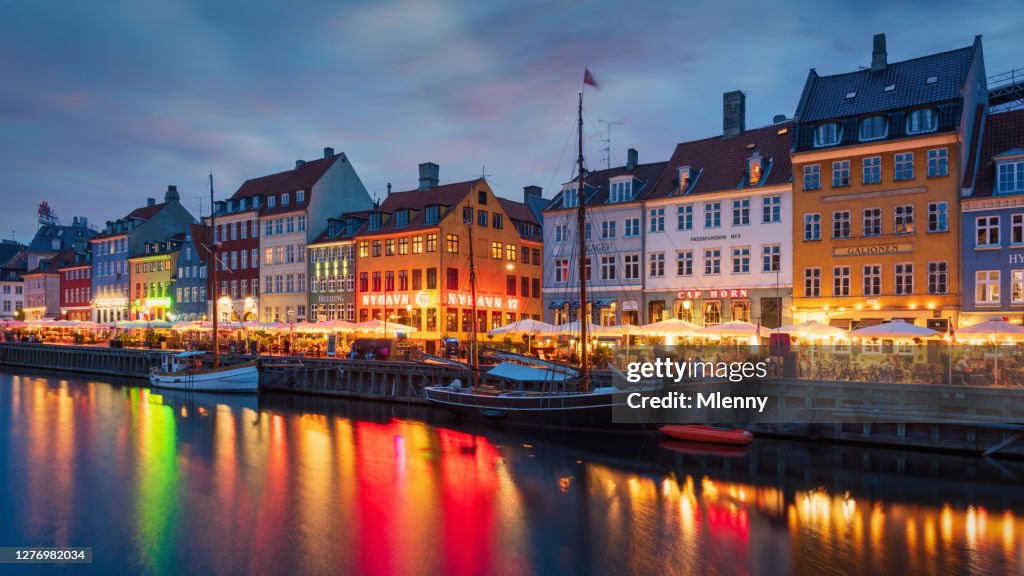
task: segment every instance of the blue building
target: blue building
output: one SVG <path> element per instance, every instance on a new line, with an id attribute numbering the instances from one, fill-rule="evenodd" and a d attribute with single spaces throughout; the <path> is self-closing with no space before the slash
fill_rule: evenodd
<path id="1" fill-rule="evenodd" d="M 209 254 L 209 227 L 201 224 L 192 224 L 181 236 L 183 240 L 181 247 L 174 278 L 175 312 L 176 319 L 185 320 L 198 320 L 208 313 L 207 290 L 207 262 Z"/>
<path id="2" fill-rule="evenodd" d="M 145 244 L 165 240 L 187 229 L 195 220 L 181 204 L 176 186 L 169 186 L 162 203 L 158 203 L 152 198 L 147 199 L 147 205 L 136 209 L 123 218 L 107 222 L 104 231 L 90 240 L 93 256 L 92 287 L 92 299 L 93 322 L 108 323 L 129 319 L 130 287 L 128 257 L 144 252 Z"/>
<path id="3" fill-rule="evenodd" d="M 963 260 L 963 323 L 972 324 L 994 318 L 1024 319 L 1024 110 L 989 115 L 985 124 L 976 180 L 969 196 L 962 200 Z"/>

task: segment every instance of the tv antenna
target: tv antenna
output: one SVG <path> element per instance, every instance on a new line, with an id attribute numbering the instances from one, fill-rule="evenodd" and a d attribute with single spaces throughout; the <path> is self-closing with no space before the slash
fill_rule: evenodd
<path id="1" fill-rule="evenodd" d="M 611 125 L 623 125 L 625 122 L 609 121 L 599 119 L 598 122 L 605 125 L 606 129 L 606 137 L 602 141 L 606 146 L 601 150 L 605 153 L 606 169 L 610 169 L 611 155 Z"/>

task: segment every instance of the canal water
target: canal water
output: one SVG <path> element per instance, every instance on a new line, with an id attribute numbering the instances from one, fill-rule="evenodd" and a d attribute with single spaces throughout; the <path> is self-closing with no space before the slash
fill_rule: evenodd
<path id="1" fill-rule="evenodd" d="M 531 434 L 455 421 L 442 412 L 423 408 L 277 395 L 239 397 L 160 392 L 125 384 L 84 379 L 0 373 L 0 546 L 92 546 L 93 565 L 35 566 L 37 573 L 120 574 L 722 574 L 995 574 L 1024 574 L 1024 463 L 764 439 L 748 452 L 711 453 L 699 446 L 666 443 L 653 436 L 604 437 L 591 434 Z M 25 573 L 11 567 L 3 566 L 1 573 Z"/>

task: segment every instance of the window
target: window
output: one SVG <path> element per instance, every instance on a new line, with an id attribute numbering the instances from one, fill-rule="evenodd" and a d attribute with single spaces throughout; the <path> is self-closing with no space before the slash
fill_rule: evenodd
<path id="1" fill-rule="evenodd" d="M 997 164 L 997 191 L 1000 193 L 1006 193 L 1024 191 L 1024 161 L 1019 161 L 1015 162 L 1005 162 Z"/>
<path id="2" fill-rule="evenodd" d="M 1011 270 L 1011 303 L 1016 304 L 1024 304 L 1024 270 Z"/>
<path id="3" fill-rule="evenodd" d="M 895 291 L 896 295 L 912 295 L 914 290 L 913 285 L 913 264 L 909 263 L 895 264 Z"/>
<path id="4" fill-rule="evenodd" d="M 407 255 L 409 252 L 409 238 L 405 237 L 398 240 L 398 255 Z"/>
<path id="5" fill-rule="evenodd" d="M 850 185 L 850 160 L 843 160 L 841 161 L 836 161 L 832 163 L 833 174 L 832 187 L 842 187 Z"/>
<path id="6" fill-rule="evenodd" d="M 463 208 L 463 223 L 470 224 L 472 223 L 473 211 L 472 207 L 467 206 Z"/>
<path id="7" fill-rule="evenodd" d="M 584 228 L 585 232 L 584 233 L 585 240 L 589 241 L 592 240 L 593 234 L 593 227 L 591 222 L 586 222 Z"/>
<path id="8" fill-rule="evenodd" d="M 446 251 L 449 253 L 459 253 L 459 235 L 449 234 L 446 237 Z"/>
<path id="9" fill-rule="evenodd" d="M 821 222 L 821 217 L 819 213 L 804 214 L 804 234 L 803 236 L 805 241 L 821 240 L 820 232 Z"/>
<path id="10" fill-rule="evenodd" d="M 912 180 L 914 177 L 914 163 L 913 152 L 895 154 L 894 166 L 895 170 L 894 175 L 894 179 L 898 181 L 905 180 Z"/>
<path id="11" fill-rule="evenodd" d="M 269 196 L 267 199 L 267 207 L 269 208 L 273 208 L 275 207 L 276 197 L 274 196 Z"/>
<path id="12" fill-rule="evenodd" d="M 624 237 L 640 237 L 640 218 L 636 217 L 637 218 L 629 218 L 625 219 L 625 230 Z"/>
<path id="13" fill-rule="evenodd" d="M 803 189 L 806 191 L 820 189 L 820 165 L 816 164 L 806 165 L 803 168 Z"/>
<path id="14" fill-rule="evenodd" d="M 664 277 L 665 267 L 665 255 L 663 251 L 649 254 L 649 277 L 654 278 L 659 278 Z"/>
<path id="15" fill-rule="evenodd" d="M 492 216 L 492 227 L 496 229 L 503 229 L 503 215 L 499 213 L 494 213 Z"/>
<path id="16" fill-rule="evenodd" d="M 864 158 L 862 162 L 863 180 L 864 185 L 881 183 L 881 156 Z"/>
<path id="17" fill-rule="evenodd" d="M 851 215 L 850 211 L 837 211 L 833 213 L 833 225 L 832 238 L 847 238 L 851 236 Z"/>
<path id="18" fill-rule="evenodd" d="M 426 271 L 426 289 L 429 290 L 437 289 L 438 282 L 437 281 L 437 268 L 427 268 Z"/>
<path id="19" fill-rule="evenodd" d="M 1011 245 L 1019 245 L 1024 244 L 1024 214 L 1013 214 L 1011 217 Z"/>
<path id="20" fill-rule="evenodd" d="M 477 222 L 478 226 L 483 227 L 487 227 L 489 220 L 489 212 L 482 210 L 477 210 Z"/>
<path id="21" fill-rule="evenodd" d="M 881 292 L 881 265 L 865 265 L 863 268 L 863 292 L 864 296 L 879 296 Z"/>
<path id="22" fill-rule="evenodd" d="M 630 280 L 635 280 L 640 278 L 640 258 L 639 254 L 627 254 L 623 256 L 624 264 L 624 278 Z"/>
<path id="23" fill-rule="evenodd" d="M 947 262 L 942 261 L 938 262 L 928 262 L 928 294 L 946 294 L 947 290 Z"/>
<path id="24" fill-rule="evenodd" d="M 709 248 L 704 251 L 705 272 L 704 270 L 704 275 L 716 275 L 720 274 L 721 262 L 721 250 L 718 248 Z"/>
<path id="25" fill-rule="evenodd" d="M 721 202 L 706 202 L 704 206 L 705 220 L 705 228 L 716 228 L 721 227 Z"/>
<path id="26" fill-rule="evenodd" d="M 369 242 L 364 240 L 359 242 L 359 254 L 360 258 L 365 258 L 369 257 Z"/>
<path id="27" fill-rule="evenodd" d="M 927 177 L 938 177 L 948 175 L 948 152 L 946 148 L 928 150 L 927 155 Z"/>
<path id="28" fill-rule="evenodd" d="M 568 282 L 569 276 L 569 260 L 564 258 L 555 259 L 555 283 L 564 283 Z"/>
<path id="29" fill-rule="evenodd" d="M 564 187 L 562 194 L 562 204 L 563 208 L 574 208 L 578 207 L 578 195 L 576 187 L 572 186 L 573 187 Z"/>
<path id="30" fill-rule="evenodd" d="M 738 199 L 733 201 L 733 226 L 744 225 L 749 225 L 750 221 L 750 198 L 745 198 L 743 199 Z"/>
<path id="31" fill-rule="evenodd" d="M 272 265 L 274 262 L 274 258 L 273 254 L 274 254 L 273 248 L 265 248 L 264 251 L 264 265 Z"/>
<path id="32" fill-rule="evenodd" d="M 290 204 L 290 194 L 288 193 L 283 193 L 281 196 L 281 204 L 282 206 L 286 206 Z"/>
<path id="33" fill-rule="evenodd" d="M 934 202 L 928 204 L 928 213 L 927 232 L 948 232 L 947 202 Z"/>
<path id="34" fill-rule="evenodd" d="M 522 246 L 520 249 L 521 256 L 520 261 L 523 264 L 530 264 L 530 252 L 528 247 Z"/>
<path id="35" fill-rule="evenodd" d="M 850 266 L 833 266 L 833 296 L 850 296 Z"/>
<path id="36" fill-rule="evenodd" d="M 451 290 L 458 290 L 459 284 L 459 270 L 456 268 L 446 268 L 446 289 Z"/>
<path id="37" fill-rule="evenodd" d="M 863 210 L 863 236 L 877 236 L 881 235 L 882 217 L 881 208 L 869 208 Z"/>
<path id="38" fill-rule="evenodd" d="M 424 216 L 426 224 L 436 224 L 440 219 L 440 207 L 436 205 L 426 207 Z"/>
<path id="39" fill-rule="evenodd" d="M 437 246 L 438 240 L 436 233 L 426 234 L 426 252 L 436 252 L 438 248 Z"/>
<path id="40" fill-rule="evenodd" d="M 390 238 L 385 240 L 385 244 L 384 255 L 387 256 L 393 256 L 395 253 L 395 247 L 396 243 L 394 238 Z"/>
<path id="41" fill-rule="evenodd" d="M 677 230 L 692 230 L 693 226 L 693 207 L 692 203 L 687 205 L 679 206 L 677 209 Z"/>
<path id="42" fill-rule="evenodd" d="M 300 190 L 296 191 L 296 203 L 299 204 L 303 203 L 305 200 L 305 191 L 303 190 Z"/>
<path id="43" fill-rule="evenodd" d="M 264 236 L 269 236 L 273 234 L 273 223 L 272 221 L 268 219 L 265 223 L 265 227 Z"/>
<path id="44" fill-rule="evenodd" d="M 976 247 L 991 247 L 998 246 L 1000 242 L 999 235 L 999 216 L 989 216 L 987 217 L 978 217 L 976 220 Z"/>
<path id="45" fill-rule="evenodd" d="M 491 251 L 491 255 L 492 259 L 502 260 L 502 250 L 503 246 L 501 242 L 492 242 Z"/>
<path id="46" fill-rule="evenodd" d="M 421 269 L 413 269 L 412 272 L 412 290 L 421 290 L 423 286 L 423 274 Z"/>
<path id="47" fill-rule="evenodd" d="M 616 221 L 605 221 L 601 223 L 601 239 L 612 239 L 616 237 Z"/>
<path id="48" fill-rule="evenodd" d="M 415 254 L 423 253 L 423 236 L 414 236 L 412 239 L 412 253 Z"/>
<path id="49" fill-rule="evenodd" d="M 976 272 L 975 293 L 975 300 L 977 304 L 999 304 L 1000 300 L 1000 270 L 985 270 Z"/>
<path id="50" fill-rule="evenodd" d="M 732 272 L 736 274 L 750 273 L 750 246 L 745 246 L 743 247 L 734 247 L 732 250 Z"/>
<path id="51" fill-rule="evenodd" d="M 912 111 L 907 118 L 907 133 L 914 134 L 930 132 L 936 130 L 937 122 L 937 117 L 934 109 L 927 108 Z"/>
<path id="52" fill-rule="evenodd" d="M 600 270 L 602 280 L 614 280 L 616 277 L 616 260 L 614 256 L 602 256 L 600 261 L 601 271 Z"/>
<path id="53" fill-rule="evenodd" d="M 513 244 L 505 244 L 505 259 L 510 262 L 516 262 L 517 247 Z"/>
<path id="54" fill-rule="evenodd" d="M 861 120 L 860 125 L 859 137 L 860 141 L 866 141 L 882 139 L 886 136 L 887 130 L 887 124 L 884 117 L 880 116 L 874 116 Z"/>
<path id="55" fill-rule="evenodd" d="M 649 223 L 650 221 L 649 229 L 651 233 L 664 231 L 665 208 L 650 209 L 649 216 Z"/>
<path id="56" fill-rule="evenodd" d="M 834 145 L 838 143 L 840 139 L 841 133 L 840 127 L 838 123 L 826 123 L 816 127 L 814 142 L 815 147 L 820 147 Z"/>
<path id="57" fill-rule="evenodd" d="M 382 241 L 378 240 L 374 240 L 372 243 L 372 257 L 380 257 L 382 252 Z"/>
<path id="58" fill-rule="evenodd" d="M 770 196 L 766 196 L 762 198 L 762 223 L 776 223 L 781 222 L 781 196 L 777 195 Z"/>
<path id="59" fill-rule="evenodd" d="M 804 279 L 805 287 L 804 285 L 805 296 L 812 297 L 816 297 L 820 296 L 820 286 L 821 272 L 820 268 L 815 267 L 811 268 L 805 268 Z"/>
<path id="60" fill-rule="evenodd" d="M 894 234 L 912 234 L 914 231 L 914 209 L 913 205 L 904 205 L 900 206 L 896 206 L 894 210 Z"/>
<path id="61" fill-rule="evenodd" d="M 776 244 L 772 245 L 764 245 L 762 248 L 762 256 L 763 260 L 762 267 L 763 272 L 777 272 L 781 271 L 781 245 Z"/>
<path id="62" fill-rule="evenodd" d="M 693 276 L 693 250 L 677 251 L 677 269 L 676 276 Z"/>
<path id="63" fill-rule="evenodd" d="M 395 219 L 395 228 L 407 227 L 409 223 L 409 210 L 405 209 L 401 209 L 396 212 Z"/>
<path id="64" fill-rule="evenodd" d="M 627 181 L 614 182 L 611 184 L 610 201 L 612 203 L 626 202 L 632 198 L 632 180 L 625 180 Z"/>
<path id="65" fill-rule="evenodd" d="M 556 224 L 555 227 L 555 242 L 564 242 L 569 240 L 567 224 Z"/>

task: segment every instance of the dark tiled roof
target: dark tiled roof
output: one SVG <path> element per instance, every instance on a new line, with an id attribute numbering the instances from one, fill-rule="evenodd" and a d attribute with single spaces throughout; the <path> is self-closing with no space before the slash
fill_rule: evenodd
<path id="1" fill-rule="evenodd" d="M 127 215 L 127 218 L 131 218 L 144 220 L 148 220 L 160 212 L 168 203 L 158 203 L 151 206 L 148 206 L 137 208 Z"/>
<path id="2" fill-rule="evenodd" d="M 532 211 L 526 204 L 508 199 L 499 197 L 498 198 L 499 203 L 509 218 L 515 221 L 519 221 L 534 224 L 540 224 Z"/>
<path id="3" fill-rule="evenodd" d="M 0 242 L 0 264 L 4 264 L 10 260 L 22 250 L 25 246 L 15 242 Z"/>
<path id="4" fill-rule="evenodd" d="M 1024 148 L 1024 110 L 988 115 L 983 132 L 983 140 L 976 184 L 971 197 L 984 197 L 991 196 L 995 187 L 996 171 L 993 157 L 1010 150 Z"/>
<path id="5" fill-rule="evenodd" d="M 231 196 L 232 201 L 261 195 L 265 198 L 283 193 L 292 193 L 291 204 L 282 207 L 279 202 L 272 208 L 268 208 L 266 198 L 260 209 L 260 214 L 294 211 L 302 208 L 308 205 L 313 187 L 343 154 L 339 153 L 329 158 L 323 158 L 306 162 L 301 166 L 293 169 L 248 180 Z M 299 190 L 306 190 L 305 204 L 295 204 L 294 193 Z"/>
<path id="6" fill-rule="evenodd" d="M 52 252 L 51 241 L 56 237 L 62 241 L 62 247 L 69 243 L 73 243 L 79 239 L 84 241 L 96 236 L 97 232 L 84 226 L 40 226 L 35 235 L 29 244 L 29 251 L 34 252 Z M 81 236 L 77 236 L 80 232 Z"/>
<path id="7" fill-rule="evenodd" d="M 761 184 L 750 189 L 786 184 L 791 181 L 790 147 L 793 123 L 787 121 L 765 127 L 746 131 L 737 136 L 727 138 L 720 136 L 678 144 L 663 175 L 654 186 L 643 195 L 643 199 L 665 198 L 676 193 L 678 189 L 678 168 L 689 165 L 693 170 L 692 182 L 687 191 L 687 196 L 744 188 L 747 182 L 748 159 L 757 151 L 766 161 Z"/>
<path id="8" fill-rule="evenodd" d="M 401 230 L 420 228 L 426 226 L 433 227 L 437 224 L 425 224 L 425 207 L 435 205 L 451 207 L 460 202 L 482 179 L 474 180 L 437 186 L 426 190 L 413 190 L 401 192 L 394 192 L 389 195 L 376 211 L 393 214 L 400 209 L 410 209 L 415 211 L 408 225 Z M 395 231 L 395 218 L 389 218 L 380 228 L 371 232 L 367 230 L 368 223 L 364 225 L 357 231 L 357 235 L 366 234 L 381 234 Z"/>
<path id="9" fill-rule="evenodd" d="M 631 175 L 642 182 L 639 187 L 633 186 L 634 200 L 638 200 L 651 189 L 654 184 L 661 176 L 667 165 L 666 161 L 657 163 L 639 164 L 631 171 L 624 166 L 589 173 L 585 179 L 587 189 L 586 206 L 597 206 L 608 205 L 610 186 L 611 179 L 621 176 Z M 563 210 L 562 194 L 561 190 L 554 198 L 547 202 L 546 211 Z"/>
<path id="10" fill-rule="evenodd" d="M 40 261 L 39 266 L 36 268 L 23 275 L 46 274 L 57 274 L 59 270 L 69 264 L 75 263 L 76 250 L 73 248 L 66 248 L 51 258 L 47 260 Z"/>
<path id="11" fill-rule="evenodd" d="M 346 240 L 351 240 L 359 231 L 363 224 L 369 217 L 370 211 L 357 211 L 343 214 L 339 217 L 330 219 L 340 221 L 339 233 L 332 236 L 328 234 L 329 230 L 329 225 L 309 245 Z M 343 224 L 349 218 L 354 219 L 356 223 L 352 234 L 347 234 L 347 227 Z"/>
<path id="12" fill-rule="evenodd" d="M 975 48 L 980 42 L 980 36 L 972 46 L 889 64 L 879 73 L 872 72 L 869 68 L 843 74 L 820 76 L 811 69 L 797 113 L 800 122 L 815 122 L 826 119 L 850 117 L 871 113 L 900 109 L 958 99 L 972 63 Z M 933 76 L 937 78 L 936 82 L 927 85 L 927 79 Z M 886 86 L 895 86 L 894 90 L 886 92 Z M 851 93 L 856 95 L 851 98 L 846 97 Z"/>
<path id="13" fill-rule="evenodd" d="M 973 188 L 974 180 L 977 175 L 977 162 L 980 153 L 979 148 L 979 143 L 984 123 L 982 120 L 985 116 L 985 105 L 980 103 L 975 105 L 974 120 L 971 130 L 970 138 L 967 143 L 968 147 L 968 156 L 965 166 L 968 168 L 965 170 L 961 186 L 964 190 Z"/>

